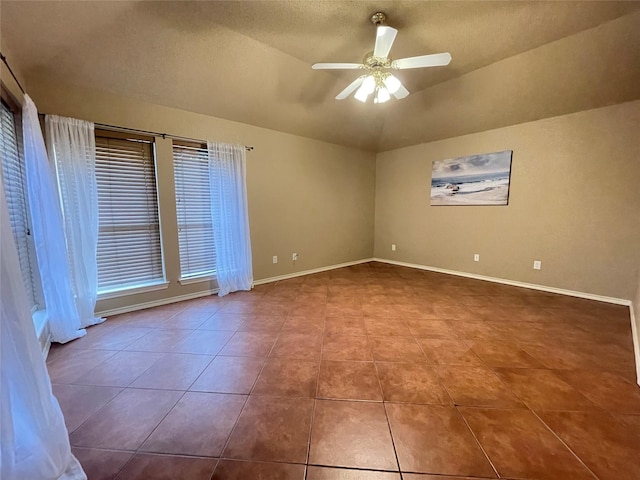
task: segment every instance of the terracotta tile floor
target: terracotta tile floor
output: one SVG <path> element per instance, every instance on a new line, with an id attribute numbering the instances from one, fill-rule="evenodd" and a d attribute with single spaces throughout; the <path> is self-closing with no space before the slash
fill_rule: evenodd
<path id="1" fill-rule="evenodd" d="M 448 480 L 468 478 L 637 480 L 640 476 L 640 389 L 636 384 L 628 308 L 400 267 L 371 263 L 259 286 L 249 293 L 214 296 L 113 317 L 103 324 L 89 329 L 87 337 L 51 349 L 48 364 L 55 391 L 65 414 L 73 449 L 91 480 L 122 479 L 251 480 Z"/>

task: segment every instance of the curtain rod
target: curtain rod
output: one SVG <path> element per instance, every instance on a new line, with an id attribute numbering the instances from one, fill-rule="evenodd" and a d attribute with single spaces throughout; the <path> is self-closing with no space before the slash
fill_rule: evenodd
<path id="1" fill-rule="evenodd" d="M 134 133 L 155 136 L 159 136 L 163 138 L 163 139 L 168 138 L 179 140 L 201 143 L 207 143 L 206 140 L 185 137 L 158 132 L 118 126 L 114 125 L 99 123 L 95 122 L 94 125 L 99 128 L 101 127 L 117 131 L 128 133 Z M 254 146 L 245 146 L 245 148 L 248 152 L 254 150 Z M 44 116 L 51 114 L 38 114 Z"/>
<path id="2" fill-rule="evenodd" d="M 15 81 L 22 92 L 23 94 L 27 94 L 25 90 L 12 70 L 5 56 L 0 52 L 0 60 L 5 64 L 9 71 L 9 72 Z"/>
<path id="3" fill-rule="evenodd" d="M 192 138 L 151 131 L 131 128 L 99 123 L 93 123 L 97 127 L 102 127 L 125 132 L 145 134 L 155 136 L 161 136 L 163 139 L 168 138 L 179 140 L 196 142 L 199 143 L 206 143 L 206 140 Z M 248 152 L 254 150 L 254 146 L 245 146 L 245 148 Z"/>

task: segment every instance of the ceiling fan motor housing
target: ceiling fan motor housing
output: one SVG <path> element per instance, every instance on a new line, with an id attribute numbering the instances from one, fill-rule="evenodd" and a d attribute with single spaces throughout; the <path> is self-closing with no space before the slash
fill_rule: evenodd
<path id="1" fill-rule="evenodd" d="M 384 25 L 384 24 L 386 20 L 386 15 L 382 12 L 376 12 L 376 13 L 372 15 L 371 19 L 370 19 L 373 24 L 377 26 Z"/>
<path id="2" fill-rule="evenodd" d="M 390 56 L 385 57 L 387 58 L 373 56 L 373 50 L 365 55 L 362 62 L 364 66 L 370 68 L 368 69 L 385 68 L 390 69 L 391 67 L 392 60 Z"/>

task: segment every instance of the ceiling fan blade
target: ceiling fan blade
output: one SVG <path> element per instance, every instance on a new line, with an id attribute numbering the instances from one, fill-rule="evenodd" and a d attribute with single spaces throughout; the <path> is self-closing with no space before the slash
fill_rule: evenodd
<path id="1" fill-rule="evenodd" d="M 385 26 L 378 26 L 377 30 L 375 46 L 373 56 L 381 58 L 387 58 L 396 36 L 397 30 L 391 27 Z"/>
<path id="2" fill-rule="evenodd" d="M 426 55 L 406 58 L 393 61 L 391 67 L 398 69 L 407 69 L 429 67 L 440 66 L 444 66 L 449 64 L 451 60 L 452 56 L 448 53 L 443 53 Z"/>
<path id="3" fill-rule="evenodd" d="M 401 84 L 397 91 L 392 94 L 398 99 L 400 99 L 404 98 L 409 95 L 410 92 L 402 85 Z"/>
<path id="4" fill-rule="evenodd" d="M 347 97 L 361 85 L 366 77 L 364 74 L 363 76 L 359 77 L 355 80 L 334 98 L 338 100 L 346 99 Z"/>
<path id="5" fill-rule="evenodd" d="M 317 63 L 312 65 L 312 69 L 358 69 L 364 66 L 362 64 L 352 63 Z"/>

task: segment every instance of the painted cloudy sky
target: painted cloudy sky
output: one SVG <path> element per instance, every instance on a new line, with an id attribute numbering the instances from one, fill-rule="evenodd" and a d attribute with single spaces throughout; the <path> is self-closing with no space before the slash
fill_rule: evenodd
<path id="1" fill-rule="evenodd" d="M 510 167 L 511 151 L 499 152 L 469 156 L 452 159 L 433 161 L 432 178 L 449 177 L 493 173 L 508 172 Z"/>

